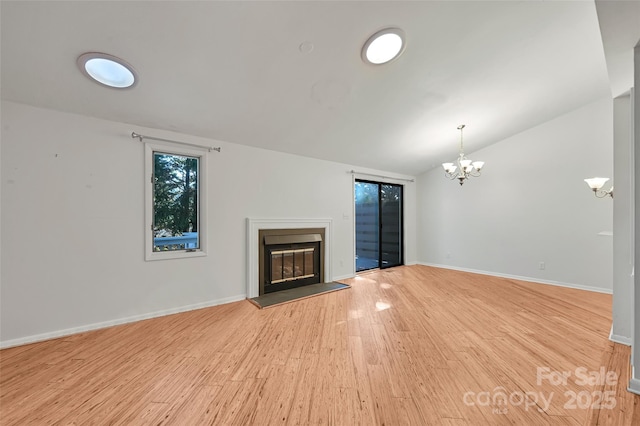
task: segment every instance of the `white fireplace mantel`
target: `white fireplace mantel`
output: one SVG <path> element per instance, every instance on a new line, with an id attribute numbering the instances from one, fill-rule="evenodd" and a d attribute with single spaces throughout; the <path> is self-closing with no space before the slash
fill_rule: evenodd
<path id="1" fill-rule="evenodd" d="M 312 228 L 324 228 L 324 245 L 325 249 L 324 258 L 324 274 L 326 283 L 332 281 L 331 258 L 332 231 L 331 233 L 332 218 L 293 218 L 273 219 L 247 218 L 247 276 L 246 288 L 247 298 L 251 298 L 259 296 L 259 239 L 259 231 L 267 229 L 289 229 Z"/>

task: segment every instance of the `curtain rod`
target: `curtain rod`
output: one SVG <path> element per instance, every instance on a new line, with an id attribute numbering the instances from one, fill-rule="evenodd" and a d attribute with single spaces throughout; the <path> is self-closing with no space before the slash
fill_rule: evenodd
<path id="1" fill-rule="evenodd" d="M 414 179 L 410 179 L 400 178 L 382 175 L 373 174 L 361 172 L 358 172 L 354 170 L 352 170 L 348 173 L 354 174 L 358 174 L 363 175 L 376 177 L 380 178 L 397 180 L 401 181 L 410 182 L 414 182 Z"/>
<path id="2" fill-rule="evenodd" d="M 138 138 L 141 143 L 145 139 L 155 140 L 158 141 L 174 143 L 190 146 L 201 148 L 206 148 L 210 152 L 213 150 L 218 152 L 222 151 L 220 147 L 213 147 L 191 143 L 160 138 L 142 135 L 132 131 L 131 136 L 133 139 Z"/>

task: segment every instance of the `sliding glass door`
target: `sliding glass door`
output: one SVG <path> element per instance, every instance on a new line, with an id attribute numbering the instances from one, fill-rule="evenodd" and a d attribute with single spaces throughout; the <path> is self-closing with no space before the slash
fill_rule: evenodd
<path id="1" fill-rule="evenodd" d="M 402 186 L 398 185 L 371 181 L 356 180 L 355 184 L 356 242 L 356 272 L 377 268 L 386 268 L 403 264 L 403 207 Z"/>
<path id="2" fill-rule="evenodd" d="M 401 185 L 381 184 L 380 187 L 380 241 L 381 248 L 380 253 L 380 267 L 383 268 L 402 265 L 403 261 L 402 243 L 403 239 L 402 231 L 403 227 L 402 214 L 402 191 L 403 187 Z"/>
<path id="3" fill-rule="evenodd" d="M 356 272 L 380 267 L 380 209 L 379 184 L 374 182 L 355 181 L 355 205 L 356 251 Z"/>

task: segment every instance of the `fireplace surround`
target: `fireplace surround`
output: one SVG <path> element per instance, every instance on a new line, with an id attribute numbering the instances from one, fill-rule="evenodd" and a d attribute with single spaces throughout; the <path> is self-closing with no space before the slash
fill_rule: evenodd
<path id="1" fill-rule="evenodd" d="M 300 218 L 266 219 L 247 218 L 247 275 L 246 288 L 247 298 L 252 298 L 261 295 L 260 290 L 261 273 L 259 269 L 260 257 L 260 247 L 264 241 L 264 235 L 261 242 L 260 231 L 269 230 L 298 230 L 293 232 L 295 234 L 305 234 L 322 233 L 324 249 L 322 255 L 321 265 L 323 270 L 322 282 L 327 282 L 332 280 L 331 260 L 332 231 L 332 219 L 328 218 Z M 308 232 L 310 229 L 317 232 Z"/>

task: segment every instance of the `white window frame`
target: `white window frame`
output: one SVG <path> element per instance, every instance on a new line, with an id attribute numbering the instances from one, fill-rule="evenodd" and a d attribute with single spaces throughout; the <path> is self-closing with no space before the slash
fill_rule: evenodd
<path id="1" fill-rule="evenodd" d="M 145 142 L 145 149 L 145 260 L 150 261 L 187 258 L 207 256 L 207 158 L 208 150 L 195 148 L 178 146 L 173 144 L 153 143 Z M 199 158 L 198 183 L 198 221 L 198 228 L 199 248 L 180 250 L 154 252 L 154 245 L 153 221 L 154 207 L 153 190 L 154 192 L 153 177 L 154 152 L 160 152 L 172 155 L 195 157 Z"/>

